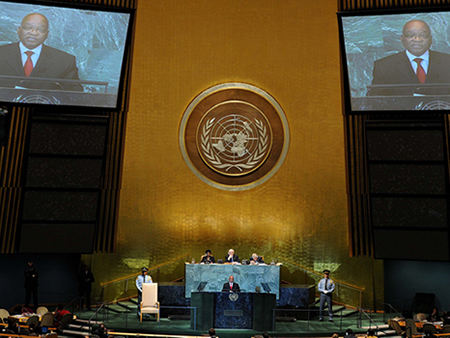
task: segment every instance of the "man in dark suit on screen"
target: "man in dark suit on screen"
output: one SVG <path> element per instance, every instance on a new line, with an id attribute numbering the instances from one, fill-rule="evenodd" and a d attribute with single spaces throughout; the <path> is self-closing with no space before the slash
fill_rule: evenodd
<path id="1" fill-rule="evenodd" d="M 19 87 L 37 89 L 75 91 L 82 91 L 83 87 L 78 83 L 71 83 L 62 80 L 79 80 L 75 56 L 43 44 L 47 38 L 49 33 L 49 25 L 48 20 L 44 15 L 37 13 L 32 13 L 25 16 L 17 30 L 20 42 L 16 43 L 0 46 L 0 75 L 9 76 L 27 77 L 30 80 L 24 79 L 0 79 L 0 87 Z M 33 78 L 62 79 L 51 81 L 33 81 Z"/>
<path id="2" fill-rule="evenodd" d="M 450 88 L 450 55 L 443 53 L 430 50 L 432 43 L 431 29 L 427 23 L 421 20 L 411 20 L 404 25 L 402 30 L 401 41 L 405 50 L 399 53 L 377 60 L 374 64 L 372 85 L 399 85 L 399 88 L 371 88 L 368 95 L 412 95 L 416 87 L 400 87 L 403 85 L 416 84 L 420 87 L 421 84 L 449 84 Z M 432 94 L 433 89 L 427 94 Z"/>

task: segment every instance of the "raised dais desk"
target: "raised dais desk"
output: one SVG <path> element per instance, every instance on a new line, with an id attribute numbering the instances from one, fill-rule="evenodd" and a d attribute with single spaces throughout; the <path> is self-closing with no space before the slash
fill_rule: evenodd
<path id="1" fill-rule="evenodd" d="M 185 263 L 185 298 L 191 298 L 191 293 L 199 291 L 208 292 L 221 292 L 224 284 L 228 281 L 229 276 L 233 274 L 235 283 L 238 283 L 242 292 L 255 293 L 255 288 L 259 287 L 262 293 L 268 293 L 275 294 L 277 299 L 279 299 L 280 287 L 280 266 L 274 265 L 242 265 L 220 264 L 193 264 Z"/>

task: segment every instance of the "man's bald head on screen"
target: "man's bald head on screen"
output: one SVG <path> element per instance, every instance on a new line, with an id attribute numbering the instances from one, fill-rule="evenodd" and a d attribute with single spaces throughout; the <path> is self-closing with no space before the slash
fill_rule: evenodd
<path id="1" fill-rule="evenodd" d="M 401 41 L 404 47 L 412 54 L 416 56 L 420 56 L 424 54 L 430 47 L 432 43 L 432 39 L 431 30 L 428 24 L 421 20 L 411 20 L 406 23 L 403 27 L 401 38 Z"/>
<path id="2" fill-rule="evenodd" d="M 17 32 L 20 40 L 27 49 L 33 49 L 37 47 L 43 43 L 47 39 L 49 26 L 48 19 L 44 15 L 37 13 L 32 13 L 27 15 L 23 18 L 20 26 L 18 27 Z"/>

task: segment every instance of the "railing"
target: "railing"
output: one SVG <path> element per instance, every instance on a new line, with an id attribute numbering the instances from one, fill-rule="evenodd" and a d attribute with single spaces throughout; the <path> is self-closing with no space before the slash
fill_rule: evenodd
<path id="1" fill-rule="evenodd" d="M 178 335 L 158 334 L 154 334 L 144 333 L 146 334 L 138 333 L 133 333 L 115 332 L 111 332 L 111 335 L 118 336 L 133 336 L 138 337 L 142 336 L 149 337 L 170 338 L 205 338 L 205 336 L 200 336 L 182 335 Z M 219 338 L 219 335 L 214 337 Z"/>
<path id="2" fill-rule="evenodd" d="M 304 275 L 308 275 L 314 279 L 317 283 L 323 278 L 323 274 L 312 270 L 308 268 L 286 259 L 280 259 L 283 264 L 283 265 L 288 264 L 297 268 L 301 270 L 306 274 Z M 365 288 L 363 288 L 353 285 L 340 281 L 337 280 L 333 278 L 334 283 L 335 281 L 336 287 L 334 292 L 338 297 L 339 293 L 339 288 L 346 288 L 353 291 L 359 292 L 359 306 L 355 306 L 357 307 L 361 307 L 362 305 L 362 295 L 365 290 Z"/>
<path id="3" fill-rule="evenodd" d="M 187 306 L 175 306 L 172 305 L 168 306 L 159 306 L 160 311 L 159 315 L 161 316 L 161 313 L 163 309 L 187 310 L 193 318 L 193 330 L 196 331 L 197 307 Z M 93 316 L 89 319 L 88 323 L 90 323 L 100 310 L 103 309 L 103 322 L 105 323 L 109 321 L 109 312 L 111 309 L 107 306 L 114 302 L 104 302 L 99 308 Z M 128 326 L 128 314 L 135 310 L 125 305 L 121 305 L 124 309 L 124 311 L 120 313 L 125 314 L 125 328 L 129 327 Z M 158 327 L 161 328 L 161 320 L 158 321 Z M 110 334 L 116 336 L 116 332 Z M 143 335 L 148 336 L 146 332 L 145 334 L 140 334 Z M 166 337 L 164 334 L 160 337 Z M 118 312 L 117 310 L 113 312 Z M 106 315 L 106 320 L 104 319 Z M 128 335 L 133 335 L 132 333 Z"/>
<path id="4" fill-rule="evenodd" d="M 403 315 L 398 311 L 389 303 L 383 303 L 383 305 L 388 307 L 389 309 L 389 319 L 390 319 L 392 312 L 392 311 L 397 314 L 399 315 L 397 316 L 403 318 Z M 386 313 L 386 309 L 383 313 L 383 319 L 385 323 L 386 321 L 386 317 L 385 319 Z"/>
<path id="5" fill-rule="evenodd" d="M 357 324 L 357 328 L 361 328 L 362 326 L 362 315 L 363 315 L 369 320 L 370 326 L 369 324 L 369 329 L 373 328 L 372 327 L 372 323 L 376 328 L 376 334 L 379 330 L 379 327 L 371 317 L 366 311 L 367 310 L 371 310 L 366 308 L 366 309 L 359 307 L 358 310 Z"/>
<path id="6" fill-rule="evenodd" d="M 124 293 L 128 292 L 129 288 L 129 282 L 131 279 L 134 283 L 135 279 L 141 274 L 140 272 L 134 274 L 119 278 L 105 283 L 101 283 L 101 289 L 102 287 L 100 298 L 101 301 L 104 301 L 105 296 L 106 288 L 111 287 L 116 287 L 120 283 L 124 283 Z M 159 273 L 160 269 L 164 267 L 179 261 L 180 259 L 190 258 L 190 254 L 186 254 L 176 258 L 172 260 L 149 268 L 149 272 L 157 270 L 157 276 L 156 281 L 160 280 L 159 279 Z"/>
<path id="7" fill-rule="evenodd" d="M 89 332 L 92 332 L 92 322 L 94 317 L 98 317 L 97 316 L 99 312 L 99 311 L 103 309 L 107 303 L 108 302 L 103 302 L 96 310 L 94 314 L 89 318 L 88 322 Z M 104 315 L 104 312 L 103 313 Z"/>

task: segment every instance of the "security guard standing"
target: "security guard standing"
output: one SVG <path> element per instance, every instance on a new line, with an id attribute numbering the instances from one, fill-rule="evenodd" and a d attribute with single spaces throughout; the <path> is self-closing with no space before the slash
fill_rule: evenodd
<path id="1" fill-rule="evenodd" d="M 329 322 L 333 322 L 332 299 L 332 293 L 335 289 L 335 283 L 329 278 L 330 270 L 323 270 L 324 278 L 320 280 L 318 286 L 318 290 L 320 293 L 320 314 L 319 321 L 323 321 L 322 313 L 326 302 L 327 303 L 329 318 Z"/>
<path id="2" fill-rule="evenodd" d="M 142 273 L 142 274 L 137 277 L 136 280 L 136 286 L 138 290 L 138 302 L 137 313 L 140 318 L 140 308 L 142 300 L 142 287 L 143 283 L 153 283 L 151 276 L 149 276 L 147 275 L 148 271 L 148 268 L 144 267 L 141 269 Z"/>

